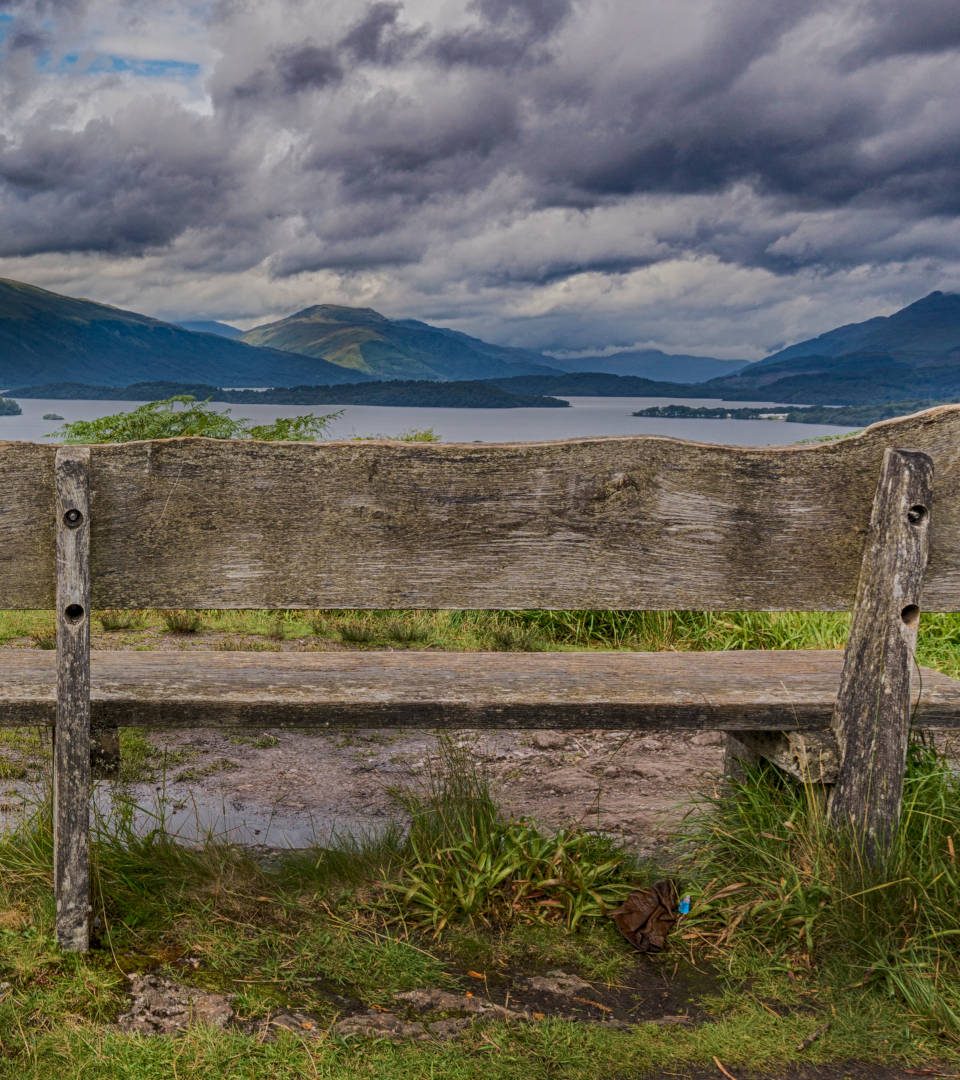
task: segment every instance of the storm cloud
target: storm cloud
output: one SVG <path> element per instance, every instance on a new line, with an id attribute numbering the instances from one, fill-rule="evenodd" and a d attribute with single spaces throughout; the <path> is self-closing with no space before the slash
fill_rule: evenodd
<path id="1" fill-rule="evenodd" d="M 688 352 L 754 356 L 841 323 L 892 310 L 934 288 L 960 288 L 960 25 L 953 0 L 784 0 L 673 0 L 382 0 L 311 5 L 300 0 L 175 0 L 163 6 L 105 0 L 0 0 L 0 274 L 173 318 L 217 317 L 248 325 L 319 301 L 363 304 L 531 347 L 570 350 L 647 345 Z"/>

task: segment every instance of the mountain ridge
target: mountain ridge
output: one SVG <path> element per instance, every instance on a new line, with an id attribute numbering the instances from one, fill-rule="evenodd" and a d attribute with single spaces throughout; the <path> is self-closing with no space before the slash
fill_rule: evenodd
<path id="1" fill-rule="evenodd" d="M 351 308 L 340 305 L 317 304 L 278 320 L 254 328 L 244 334 L 242 340 L 249 344 L 291 350 L 310 356 L 321 357 L 348 370 L 379 379 L 396 379 L 458 381 L 550 372 L 556 371 L 541 354 L 508 346 L 495 345 L 461 332 L 438 327 L 413 319 L 393 320 L 370 308 Z"/>
<path id="2" fill-rule="evenodd" d="M 196 333 L 142 314 L 94 301 L 66 296 L 10 279 L 0 278 L 0 385 L 48 382 L 79 381 L 124 385 L 141 379 L 200 380 L 230 385 L 272 385 L 357 381 L 357 376 L 323 360 L 279 350 L 258 348 L 207 333 Z"/>
<path id="3" fill-rule="evenodd" d="M 562 371 L 574 373 L 579 372 L 604 373 L 683 383 L 696 383 L 736 372 L 749 366 L 752 362 L 745 360 L 725 360 L 713 357 L 688 354 L 672 354 L 654 349 L 624 350 L 606 355 L 594 355 L 572 358 L 547 357 L 551 364 Z"/>
<path id="4" fill-rule="evenodd" d="M 877 316 L 859 323 L 846 324 L 781 350 L 738 372 L 703 382 L 704 396 L 717 396 L 724 400 L 770 400 L 786 403 L 854 405 L 915 399 L 960 400 L 960 295 L 937 290 L 887 316 Z"/>

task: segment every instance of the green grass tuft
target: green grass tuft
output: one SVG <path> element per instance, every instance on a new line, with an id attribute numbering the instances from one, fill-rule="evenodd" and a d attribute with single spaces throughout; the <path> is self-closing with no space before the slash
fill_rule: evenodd
<path id="1" fill-rule="evenodd" d="M 104 609 L 98 613 L 97 617 L 104 632 L 111 632 L 134 629 L 141 629 L 145 624 L 145 618 L 144 613 L 135 610 L 123 609 Z"/>
<path id="2" fill-rule="evenodd" d="M 689 826 L 685 871 L 696 903 L 686 927 L 698 942 L 724 955 L 762 956 L 768 969 L 819 973 L 833 984 L 858 989 L 870 987 L 897 998 L 913 1018 L 935 1025 L 941 1034 L 960 1040 L 960 833 L 960 779 L 943 757 L 916 743 L 910 751 L 902 817 L 897 837 L 878 865 L 867 864 L 854 844 L 830 828 L 821 790 L 782 779 L 770 766 L 750 770 L 745 780 L 711 801 Z"/>
<path id="3" fill-rule="evenodd" d="M 183 634 L 192 634 L 200 632 L 204 627 L 204 620 L 201 612 L 192 610 L 176 609 L 160 612 L 162 626 L 167 632 Z"/>

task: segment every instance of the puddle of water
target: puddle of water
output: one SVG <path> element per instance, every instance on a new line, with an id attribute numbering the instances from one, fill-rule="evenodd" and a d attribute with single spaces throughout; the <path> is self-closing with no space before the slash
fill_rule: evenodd
<path id="1" fill-rule="evenodd" d="M 167 833 L 184 844 L 197 844 L 212 839 L 222 842 L 279 849 L 298 849 L 332 845 L 337 838 L 374 836 L 386 830 L 392 822 L 384 816 L 349 814 L 315 814 L 245 803 L 238 799 L 215 793 L 174 788 L 164 790 L 148 785 L 115 785 L 100 782 L 94 791 L 95 817 L 108 822 L 118 813 L 130 812 L 130 826 L 136 835 L 143 836 L 162 825 Z M 0 801 L 0 832 L 13 828 L 32 812 L 39 802 L 37 791 L 26 785 L 12 785 L 7 797 Z"/>

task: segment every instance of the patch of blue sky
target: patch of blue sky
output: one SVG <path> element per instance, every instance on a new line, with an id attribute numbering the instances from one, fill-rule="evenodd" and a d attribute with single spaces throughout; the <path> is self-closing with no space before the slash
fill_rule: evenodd
<path id="1" fill-rule="evenodd" d="M 201 67 L 198 63 L 168 59 L 149 59 L 129 58 L 116 55 L 67 53 L 54 62 L 49 55 L 38 57 L 38 65 L 42 70 L 58 74 L 96 74 L 129 73 L 135 76 L 150 79 L 171 79 L 190 80 L 196 78 L 201 72 Z"/>
<path id="2" fill-rule="evenodd" d="M 2 43 L 8 32 L 10 27 L 14 20 L 12 15 L 0 13 L 0 43 Z"/>

